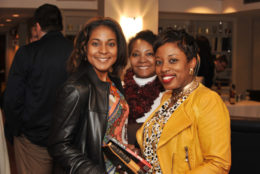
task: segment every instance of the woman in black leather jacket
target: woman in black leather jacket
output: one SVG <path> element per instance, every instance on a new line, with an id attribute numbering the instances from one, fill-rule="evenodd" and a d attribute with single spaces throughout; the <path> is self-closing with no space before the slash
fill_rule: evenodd
<path id="1" fill-rule="evenodd" d="M 105 158 L 102 150 L 102 146 L 107 140 L 107 136 L 112 136 L 123 143 L 127 143 L 125 135 L 125 127 L 127 123 L 129 109 L 124 97 L 120 79 L 118 78 L 122 68 L 126 66 L 127 61 L 126 50 L 126 42 L 121 29 L 118 23 L 110 18 L 103 18 L 95 18 L 89 21 L 78 35 L 75 41 L 74 50 L 68 62 L 69 68 L 72 74 L 63 86 L 57 98 L 56 107 L 54 114 L 54 118 L 49 140 L 49 151 L 54 160 L 54 173 L 86 174 L 89 173 L 95 174 L 104 173 L 114 173 L 115 168 L 109 160 Z"/>

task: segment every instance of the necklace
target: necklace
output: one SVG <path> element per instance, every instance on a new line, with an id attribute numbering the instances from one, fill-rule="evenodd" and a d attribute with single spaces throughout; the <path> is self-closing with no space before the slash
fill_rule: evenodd
<path id="1" fill-rule="evenodd" d="M 130 110 L 129 117 L 129 122 L 135 122 L 136 119 L 141 117 L 146 113 L 150 111 L 152 105 L 153 105 L 154 101 L 159 95 L 161 91 L 164 91 L 164 89 L 157 76 L 156 79 L 151 82 L 149 82 L 143 86 L 139 86 L 135 81 L 133 78 L 134 74 L 134 72 L 130 69 L 128 69 L 125 75 L 124 80 L 124 87 L 126 99 L 129 105 Z"/>
<path id="2" fill-rule="evenodd" d="M 199 83 L 195 80 L 194 80 L 188 84 L 183 88 L 179 90 L 174 90 L 172 93 L 171 101 L 169 107 L 170 107 L 178 101 L 178 99 L 182 98 L 183 96 L 187 96 L 194 90 L 198 87 Z"/>

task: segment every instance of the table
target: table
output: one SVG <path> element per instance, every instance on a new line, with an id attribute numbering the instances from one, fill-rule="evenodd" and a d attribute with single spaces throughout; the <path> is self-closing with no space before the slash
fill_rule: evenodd
<path id="1" fill-rule="evenodd" d="M 225 102 L 225 104 L 226 104 L 230 114 L 230 116 L 237 117 L 241 117 L 250 119 L 251 118 L 255 118 L 260 119 L 260 102 L 248 100 L 245 100 L 238 102 L 234 104 L 230 104 L 229 102 Z"/>

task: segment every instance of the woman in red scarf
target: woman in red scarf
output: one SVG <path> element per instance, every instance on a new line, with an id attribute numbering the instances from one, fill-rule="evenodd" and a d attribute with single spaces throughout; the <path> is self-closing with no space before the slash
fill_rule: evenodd
<path id="1" fill-rule="evenodd" d="M 153 44 L 157 36 L 153 32 L 149 30 L 145 30 L 138 33 L 129 41 L 128 48 L 129 57 L 131 68 L 127 70 L 127 72 L 124 78 L 124 87 L 126 99 L 128 103 L 130 108 L 128 130 L 128 138 L 129 144 L 136 144 L 136 140 L 135 135 L 136 131 L 142 124 L 151 113 L 160 103 L 161 93 L 164 89 L 157 77 L 155 73 L 155 61 L 153 48 Z"/>

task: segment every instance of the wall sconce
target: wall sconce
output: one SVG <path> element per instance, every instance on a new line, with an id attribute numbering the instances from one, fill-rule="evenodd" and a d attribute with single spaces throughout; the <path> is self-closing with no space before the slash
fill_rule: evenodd
<path id="1" fill-rule="evenodd" d="M 122 16 L 120 20 L 120 24 L 122 28 L 125 35 L 127 41 L 137 33 L 142 30 L 143 24 L 142 18 L 140 17 L 128 17 Z"/>

